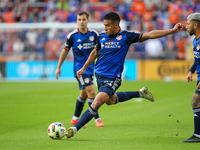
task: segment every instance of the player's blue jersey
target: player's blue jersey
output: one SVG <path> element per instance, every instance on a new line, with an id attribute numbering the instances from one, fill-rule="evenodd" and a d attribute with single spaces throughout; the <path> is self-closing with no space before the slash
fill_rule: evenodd
<path id="1" fill-rule="evenodd" d="M 67 40 L 65 44 L 64 49 L 69 51 L 70 49 L 71 48 L 72 48 L 74 57 L 74 76 L 76 76 L 76 72 L 81 69 L 87 60 L 91 52 L 95 47 L 97 43 L 98 39 L 98 35 L 97 31 L 96 31 L 92 29 L 88 29 L 88 31 L 86 34 L 82 34 L 79 30 L 80 29 L 75 29 L 75 30 L 69 33 L 67 37 Z M 94 75 L 94 63 L 92 63 L 86 70 L 83 74 Z"/>
<path id="2" fill-rule="evenodd" d="M 130 45 L 133 43 L 137 42 L 141 42 L 141 40 L 142 34 L 137 33 L 124 30 L 120 30 L 117 34 L 109 36 L 103 31 L 99 36 L 99 40 L 97 45 L 96 48 L 97 49 L 99 54 L 97 58 L 97 61 L 95 65 L 95 72 L 100 75 L 104 77 L 111 78 L 117 78 L 121 79 L 121 75 L 123 71 L 123 69 L 125 58 L 126 55 Z"/>
<path id="3" fill-rule="evenodd" d="M 197 38 L 199 39 L 194 38 L 193 43 L 193 49 L 194 57 L 195 61 L 196 71 L 198 75 L 198 82 L 200 79 L 200 38 Z"/>

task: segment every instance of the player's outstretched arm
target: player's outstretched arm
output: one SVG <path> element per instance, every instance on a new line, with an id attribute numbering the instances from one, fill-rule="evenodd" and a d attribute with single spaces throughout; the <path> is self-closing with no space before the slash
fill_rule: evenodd
<path id="1" fill-rule="evenodd" d="M 61 73 L 61 69 L 60 69 L 62 64 L 67 56 L 68 55 L 68 51 L 64 49 L 63 49 L 60 55 L 57 67 L 55 72 L 55 76 L 57 80 L 59 75 L 60 78 Z"/>
<path id="2" fill-rule="evenodd" d="M 82 68 L 78 71 L 77 72 L 77 76 L 80 81 L 80 78 L 83 73 L 84 73 L 88 66 L 90 66 L 90 64 L 92 64 L 97 57 L 98 55 L 98 51 L 95 49 L 93 49 L 93 50 L 90 54 L 87 60 Z"/>
<path id="3" fill-rule="evenodd" d="M 153 30 L 149 32 L 143 34 L 141 40 L 141 41 L 145 41 L 145 40 L 158 38 L 166 36 L 172 34 L 176 33 L 184 29 L 184 25 L 182 23 L 178 23 L 173 27 L 175 28 L 164 30 Z"/>

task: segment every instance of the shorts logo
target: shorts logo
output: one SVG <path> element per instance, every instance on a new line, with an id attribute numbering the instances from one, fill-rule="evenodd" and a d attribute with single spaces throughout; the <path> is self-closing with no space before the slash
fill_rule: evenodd
<path id="1" fill-rule="evenodd" d="M 115 38 L 119 41 L 123 38 L 121 37 L 123 36 L 119 35 Z"/>
<path id="2" fill-rule="evenodd" d="M 85 78 L 84 81 L 85 83 L 89 83 L 90 81 L 90 79 L 89 78 Z"/>
<path id="3" fill-rule="evenodd" d="M 90 36 L 89 39 L 90 41 L 94 41 L 94 36 Z"/>

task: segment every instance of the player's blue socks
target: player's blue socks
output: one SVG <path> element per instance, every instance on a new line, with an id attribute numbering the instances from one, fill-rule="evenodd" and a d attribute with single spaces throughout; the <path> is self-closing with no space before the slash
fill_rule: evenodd
<path id="1" fill-rule="evenodd" d="M 94 100 L 95 99 L 88 98 L 88 103 L 90 107 L 91 105 Z M 96 118 L 94 119 L 99 119 L 100 118 L 98 112 L 97 113 L 94 117 Z"/>
<path id="2" fill-rule="evenodd" d="M 114 104 L 117 104 L 119 102 L 123 102 L 129 100 L 133 98 L 137 98 L 135 97 L 139 98 L 139 91 L 131 91 L 129 92 L 119 92 L 115 93 L 116 95 L 116 103 Z"/>
<path id="3" fill-rule="evenodd" d="M 81 98 L 79 95 L 76 102 L 76 104 L 74 116 L 79 117 L 82 111 L 86 100 Z"/>
<path id="4" fill-rule="evenodd" d="M 200 135 L 200 108 L 193 108 L 194 118 L 194 127 L 195 129 L 194 134 Z"/>
<path id="5" fill-rule="evenodd" d="M 77 131 L 81 128 L 93 118 L 97 113 L 96 109 L 95 111 L 91 106 L 88 108 L 89 109 L 85 111 L 78 122 L 76 123 L 74 127 L 78 128 L 77 129 Z"/>

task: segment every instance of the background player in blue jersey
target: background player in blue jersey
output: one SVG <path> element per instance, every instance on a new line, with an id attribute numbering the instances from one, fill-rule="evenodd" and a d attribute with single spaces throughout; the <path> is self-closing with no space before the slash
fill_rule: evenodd
<path id="1" fill-rule="evenodd" d="M 191 82 L 192 80 L 192 74 L 196 71 L 198 75 L 197 78 L 197 87 L 195 92 L 192 98 L 191 104 L 193 109 L 194 117 L 194 134 L 188 139 L 183 142 L 200 142 L 200 81 L 199 83 L 200 79 L 200 13 L 193 13 L 187 17 L 187 23 L 186 28 L 188 32 L 191 36 L 194 35 L 195 35 L 195 37 L 193 41 L 193 45 L 194 59 L 195 59 L 194 63 L 190 69 L 188 74 L 187 77 L 188 82 Z"/>
<path id="2" fill-rule="evenodd" d="M 66 136 L 69 138 L 73 136 L 77 131 L 93 118 L 94 115 L 96 115 L 98 109 L 105 103 L 109 105 L 118 103 L 123 102 L 136 97 L 142 97 L 149 100 L 153 102 L 154 100 L 152 95 L 145 86 L 138 91 L 123 92 L 119 92 L 115 93 L 121 84 L 121 76 L 125 59 L 129 46 L 133 43 L 140 42 L 144 41 L 148 39 L 152 39 L 162 37 L 171 34 L 175 33 L 183 29 L 183 24 L 179 23 L 174 26 L 174 28 L 166 30 L 154 30 L 147 33 L 140 34 L 138 33 L 126 31 L 121 30 L 119 25 L 120 21 L 120 18 L 118 14 L 114 12 L 109 12 L 104 17 L 104 32 L 100 33 L 98 43 L 95 49 L 91 53 L 88 59 L 84 65 L 77 73 L 78 78 L 80 78 L 90 64 L 92 64 L 97 57 L 97 61 L 95 65 L 95 70 L 98 86 L 98 93 L 95 98 L 92 104 L 87 111 L 86 110 L 80 119 L 74 127 L 70 127 L 67 132 Z"/>
<path id="3" fill-rule="evenodd" d="M 79 84 L 80 94 L 77 99 L 76 104 L 74 115 L 72 119 L 71 120 L 71 124 L 75 125 L 78 121 L 86 100 L 88 97 L 88 102 L 89 106 L 91 105 L 95 97 L 95 89 L 93 83 L 94 67 L 94 63 L 91 63 L 82 75 L 78 81 L 78 79 L 76 75 L 76 72 L 81 69 L 88 58 L 91 52 L 97 44 L 98 34 L 95 30 L 87 28 L 87 25 L 89 21 L 89 14 L 86 12 L 79 12 L 77 15 L 77 20 L 78 28 L 68 34 L 66 43 L 61 53 L 55 74 L 55 75 L 58 80 L 58 74 L 60 77 L 61 73 L 61 66 L 67 56 L 70 49 L 71 48 L 72 48 L 74 56 L 74 75 L 77 79 Z M 104 125 L 101 119 L 97 113 L 94 117 L 95 117 L 96 126 L 99 127 L 103 127 Z"/>

